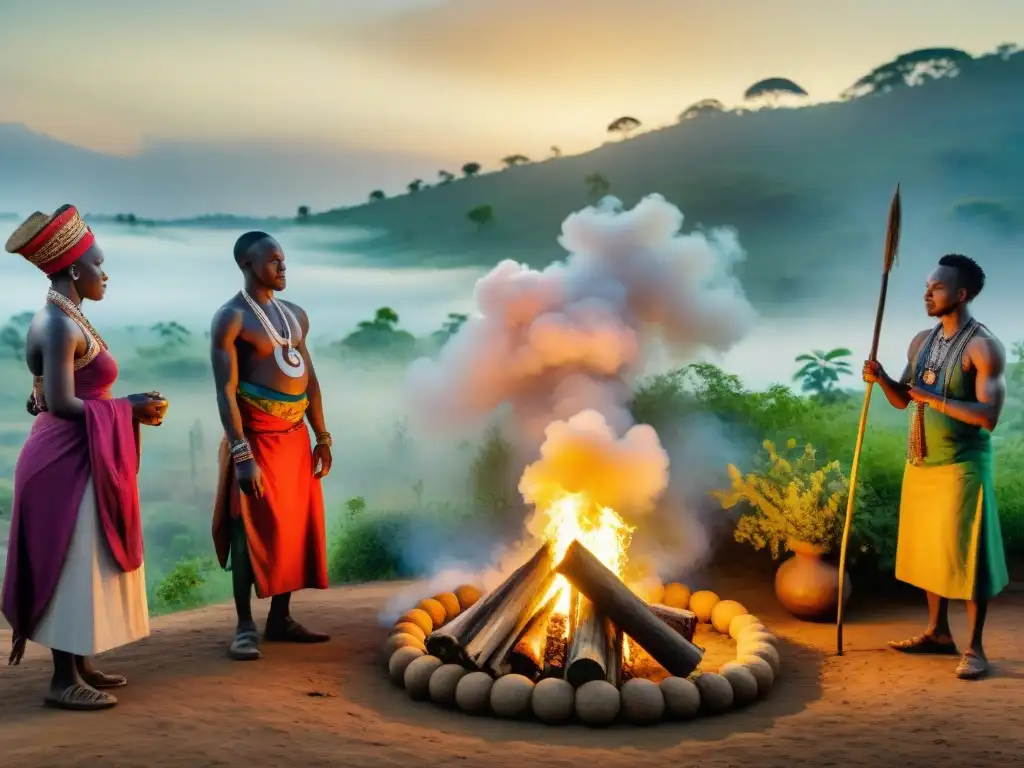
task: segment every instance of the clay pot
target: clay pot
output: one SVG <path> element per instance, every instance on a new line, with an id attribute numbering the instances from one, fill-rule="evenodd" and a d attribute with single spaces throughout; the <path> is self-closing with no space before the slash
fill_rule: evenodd
<path id="1" fill-rule="evenodd" d="M 839 571 L 837 567 L 823 559 L 824 551 L 821 547 L 804 542 L 790 541 L 787 546 L 794 556 L 782 564 L 776 573 L 775 584 L 776 595 L 785 609 L 797 618 L 806 621 L 825 621 L 834 620 L 837 612 Z M 844 580 L 844 607 L 852 591 L 852 585 L 848 572 Z"/>

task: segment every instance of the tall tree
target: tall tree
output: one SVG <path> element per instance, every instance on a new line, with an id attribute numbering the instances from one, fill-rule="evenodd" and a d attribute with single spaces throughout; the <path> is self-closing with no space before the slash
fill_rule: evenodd
<path id="1" fill-rule="evenodd" d="M 810 353 L 800 355 L 795 358 L 795 362 L 804 364 L 794 375 L 794 381 L 800 381 L 802 385 L 802 390 L 822 397 L 834 396 L 836 392 L 836 385 L 840 376 L 852 373 L 848 358 L 853 354 L 848 348 L 836 348 L 827 352 L 820 350 L 814 350 Z"/>
<path id="2" fill-rule="evenodd" d="M 530 162 L 529 158 L 521 154 L 513 154 L 505 157 L 501 161 L 506 168 L 510 168 L 516 166 L 529 163 Z"/>
<path id="3" fill-rule="evenodd" d="M 608 125 L 607 130 L 610 133 L 617 133 L 623 138 L 627 138 L 630 134 L 641 127 L 641 123 L 638 119 L 628 116 L 623 116 L 614 120 Z"/>
<path id="4" fill-rule="evenodd" d="M 930 48 L 911 51 L 877 67 L 854 83 L 841 94 L 841 99 L 848 100 L 872 94 L 885 93 L 897 88 L 919 86 L 931 80 L 953 77 L 959 74 L 963 68 L 975 60 L 971 55 L 962 50 L 953 48 Z"/>
<path id="5" fill-rule="evenodd" d="M 478 175 L 482 168 L 480 164 L 476 162 L 468 162 L 462 166 L 462 172 L 465 177 L 472 177 Z"/>
<path id="6" fill-rule="evenodd" d="M 445 170 L 438 170 L 438 176 L 440 180 L 440 184 L 444 185 L 452 182 L 455 178 L 454 174 L 451 173 Z"/>
<path id="7" fill-rule="evenodd" d="M 298 207 L 297 212 L 297 218 L 301 220 L 307 219 L 310 215 L 310 206 L 303 205 Z"/>
<path id="8" fill-rule="evenodd" d="M 724 113 L 725 107 L 721 101 L 711 98 L 707 98 L 694 103 L 684 110 L 678 117 L 679 122 L 691 120 L 701 117 Z"/>
<path id="9" fill-rule="evenodd" d="M 807 93 L 803 88 L 790 79 L 779 77 L 771 77 L 759 81 L 748 87 L 744 93 L 744 99 L 748 101 L 759 101 L 773 106 L 782 96 L 788 96 L 807 97 Z"/>
<path id="10" fill-rule="evenodd" d="M 407 189 L 409 193 L 415 193 L 421 190 L 424 184 L 423 180 L 419 179 L 415 179 L 407 185 Z"/>
<path id="11" fill-rule="evenodd" d="M 371 202 L 375 202 L 384 200 L 386 196 L 382 190 L 373 190 L 369 195 L 369 199 Z"/>
<path id="12" fill-rule="evenodd" d="M 468 211 L 466 215 L 469 220 L 477 225 L 477 229 L 480 230 L 494 222 L 495 218 L 492 205 L 479 205 Z"/>
<path id="13" fill-rule="evenodd" d="M 562 157 L 563 153 L 559 146 L 553 144 L 550 149 L 550 156 L 555 159 Z"/>
<path id="14" fill-rule="evenodd" d="M 15 359 L 24 359 L 28 328 L 34 316 L 34 312 L 22 312 L 11 317 L 6 324 L 0 331 L 0 346 L 10 349 Z"/>
<path id="15" fill-rule="evenodd" d="M 589 196 L 593 199 L 599 199 L 610 193 L 611 189 L 611 185 L 608 179 L 602 174 L 595 172 L 590 174 L 585 178 L 584 182 L 587 187 Z"/>

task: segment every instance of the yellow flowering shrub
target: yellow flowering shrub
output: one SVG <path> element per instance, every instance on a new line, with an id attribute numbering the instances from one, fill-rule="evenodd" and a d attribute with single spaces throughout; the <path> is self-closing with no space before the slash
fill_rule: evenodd
<path id="1" fill-rule="evenodd" d="M 837 460 L 819 466 L 813 445 L 807 444 L 800 451 L 795 440 L 789 439 L 785 451 L 779 452 L 773 442 L 765 439 L 759 467 L 745 475 L 734 465 L 729 465 L 730 489 L 711 492 L 725 510 L 739 507 L 744 510 L 734 532 L 736 541 L 750 543 L 757 551 L 767 547 L 776 559 L 789 541 L 809 543 L 827 551 L 832 549 L 840 533 L 849 484 Z"/>

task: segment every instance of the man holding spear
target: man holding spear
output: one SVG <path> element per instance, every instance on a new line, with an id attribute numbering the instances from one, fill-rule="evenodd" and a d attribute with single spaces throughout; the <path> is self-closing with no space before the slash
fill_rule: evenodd
<path id="1" fill-rule="evenodd" d="M 929 610 L 929 626 L 921 636 L 889 643 L 893 649 L 910 654 L 959 654 L 948 623 L 948 601 L 966 600 L 970 627 L 970 641 L 955 671 L 960 679 L 984 678 L 990 671 L 982 640 L 988 602 L 1005 588 L 1009 581 L 994 490 L 991 433 L 997 425 L 1005 398 L 1005 351 L 998 339 L 972 316 L 969 306 L 985 285 L 985 273 L 973 259 L 957 253 L 943 256 L 927 280 L 924 298 L 927 314 L 939 321 L 932 329 L 919 332 L 909 344 L 907 363 L 899 380 L 891 379 L 873 357 L 864 364 L 863 378 L 869 385 L 877 382 L 891 405 L 901 410 L 911 407 L 911 424 L 900 511 L 895 577 L 925 591 Z"/>

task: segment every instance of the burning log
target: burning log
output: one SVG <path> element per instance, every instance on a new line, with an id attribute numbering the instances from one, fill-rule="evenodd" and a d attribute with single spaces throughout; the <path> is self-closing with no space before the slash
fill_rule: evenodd
<path id="1" fill-rule="evenodd" d="M 426 640 L 427 651 L 448 663 L 457 663 L 477 669 L 483 669 L 489 660 L 510 635 L 519 634 L 537 610 L 538 604 L 544 597 L 555 577 L 553 570 L 553 546 L 546 542 L 531 559 L 517 570 L 501 585 L 447 625 L 431 633 Z"/>
<path id="2" fill-rule="evenodd" d="M 592 602 L 574 590 L 569 621 L 571 632 L 565 670 L 565 679 L 572 685 L 577 688 L 588 682 L 596 680 L 611 680 L 617 678 L 615 667 L 620 658 L 613 645 L 617 632 L 605 616 L 596 611 Z"/>
<path id="3" fill-rule="evenodd" d="M 568 649 L 568 617 L 560 614 L 554 614 L 549 621 L 546 647 L 544 657 L 545 664 L 542 677 L 563 677 Z"/>
<path id="4" fill-rule="evenodd" d="M 606 680 L 617 687 L 620 687 L 623 680 L 623 665 L 625 654 L 625 635 L 622 630 L 612 625 L 613 633 Z"/>
<path id="5" fill-rule="evenodd" d="M 561 563 L 556 568 L 576 589 L 592 602 L 596 612 L 609 618 L 617 627 L 632 638 L 671 674 L 680 677 L 686 677 L 696 669 L 703 656 L 703 651 L 674 630 L 656 615 L 647 604 L 633 593 L 621 580 L 578 541 L 573 541 Z"/>
<path id="6" fill-rule="evenodd" d="M 538 609 L 555 580 L 553 547 L 550 542 L 545 544 L 531 560 L 524 576 L 507 595 L 464 647 L 465 662 L 480 670 L 488 669 L 497 674 L 501 674 L 500 665 L 507 653 Z"/>
<path id="7" fill-rule="evenodd" d="M 692 611 L 676 608 L 661 604 L 649 604 L 651 611 L 660 619 L 681 635 L 687 640 L 692 642 L 696 629 L 697 617 Z"/>
<path id="8" fill-rule="evenodd" d="M 535 679 L 544 672 L 549 642 L 550 623 L 552 623 L 557 599 L 557 594 L 533 617 L 508 654 L 507 662 L 511 672 L 531 679 Z"/>

